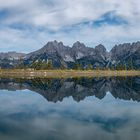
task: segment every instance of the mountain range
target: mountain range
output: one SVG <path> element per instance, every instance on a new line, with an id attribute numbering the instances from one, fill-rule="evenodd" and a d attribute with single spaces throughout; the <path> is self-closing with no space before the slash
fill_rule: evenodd
<path id="1" fill-rule="evenodd" d="M 62 67 L 69 68 L 69 69 L 74 68 L 75 64 L 81 64 L 85 69 L 89 64 L 93 67 L 106 68 L 114 66 L 121 65 L 125 66 L 132 65 L 133 68 L 138 69 L 140 68 L 140 42 L 131 43 L 127 43 L 116 45 L 108 52 L 105 47 L 104 45 L 100 44 L 99 45 L 94 47 L 95 48 L 87 47 L 85 44 L 78 41 L 74 43 L 72 47 L 67 46 L 62 43 L 64 42 L 59 42 L 55 40 L 56 41 L 51 41 L 46 44 L 45 46 L 38 50 L 27 54 L 21 53 L 12 52 L 4 53 L 0 53 L 0 67 L 5 68 L 11 68 L 18 64 L 22 59 L 24 62 L 24 64 L 28 66 L 35 62 L 39 61 L 48 62 L 50 59 L 52 63 L 54 68 L 58 68 Z"/>

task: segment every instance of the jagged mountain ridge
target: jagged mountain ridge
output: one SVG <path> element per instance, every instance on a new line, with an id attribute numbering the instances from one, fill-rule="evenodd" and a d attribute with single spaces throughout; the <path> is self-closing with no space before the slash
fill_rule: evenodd
<path id="1" fill-rule="evenodd" d="M 39 60 L 44 61 L 46 61 L 51 60 L 55 68 L 59 68 L 62 66 L 66 68 L 73 68 L 76 63 L 80 63 L 83 67 L 85 67 L 89 64 L 90 64 L 94 67 L 102 67 L 100 68 L 106 67 L 110 67 L 113 65 L 124 64 L 122 65 L 128 64 L 129 61 L 132 61 L 133 65 L 134 68 L 139 69 L 140 67 L 140 42 L 132 43 L 133 44 L 127 43 L 116 45 L 112 48 L 110 52 L 107 51 L 105 47 L 101 44 L 100 44 L 94 48 L 87 47 L 85 44 L 78 41 L 74 43 L 72 47 L 67 46 L 62 43 L 64 42 L 59 42 L 55 40 L 56 41 L 51 41 L 47 43 L 44 47 L 36 51 L 32 52 L 28 54 L 19 54 L 14 52 L 10 57 L 5 53 L 0 53 L 0 59 L 2 64 L 3 56 L 6 56 L 7 59 L 10 60 L 6 65 L 12 61 L 14 60 L 15 61 L 14 57 L 19 56 L 16 58 L 24 58 L 24 61 L 26 65 L 30 65 L 31 63 Z M 15 59 L 18 60 L 20 59 Z"/>
<path id="2" fill-rule="evenodd" d="M 123 64 L 129 61 L 134 61 L 132 62 L 134 67 L 139 69 L 140 67 L 140 42 L 135 42 L 137 43 L 131 43 L 133 44 L 127 43 L 122 44 L 118 45 L 115 45 L 110 52 L 111 58 L 112 63 L 119 64 L 117 63 L 121 63 Z"/>
<path id="3" fill-rule="evenodd" d="M 72 68 L 72 66 L 76 63 L 80 63 L 84 66 L 85 66 L 89 64 L 100 66 L 104 67 L 106 64 L 108 60 L 107 59 L 108 53 L 103 45 L 99 45 L 94 48 L 91 48 L 86 46 L 78 41 L 74 43 L 72 47 L 66 46 L 61 42 L 53 41 L 54 42 L 49 42 L 42 48 L 34 52 L 30 53 L 26 56 L 26 61 L 28 61 L 30 63 L 39 59 L 42 60 L 47 60 L 49 59 L 53 61 L 53 65 L 58 68 L 62 66 L 60 65 L 64 65 L 67 68 Z"/>
<path id="4" fill-rule="evenodd" d="M 3 52 L 0 53 L 0 57 L 1 61 L 3 59 L 8 59 L 13 60 L 13 59 L 17 60 L 21 58 L 24 58 L 26 54 L 24 53 L 10 52 L 3 53 L 5 52 L 1 53 Z"/>
<path id="5" fill-rule="evenodd" d="M 83 65 L 83 67 L 88 66 L 86 65 L 91 64 L 96 67 L 108 67 L 112 65 L 123 64 L 128 63 L 129 59 L 132 59 L 133 61 L 134 68 L 140 68 L 140 42 L 132 43 L 133 44 L 128 43 L 120 44 L 121 45 L 116 45 L 112 48 L 110 52 L 107 51 L 105 47 L 101 44 L 100 44 L 94 48 L 91 48 L 86 46 L 82 43 L 78 41 L 74 43 L 72 47 L 66 46 L 61 42 L 53 41 L 52 42 L 48 42 L 44 47 L 34 52 L 28 54 L 26 58 L 27 61 L 31 62 L 39 59 L 42 60 L 48 60 L 48 59 L 52 60 L 54 67 L 55 67 L 59 68 L 62 64 L 63 65 L 67 68 L 72 68 L 75 63 L 79 63 Z"/>
<path id="6" fill-rule="evenodd" d="M 10 52 L 5 52 L 7 53 L 1 52 L 0 55 L 0 67 L 3 68 L 12 68 L 16 65 L 18 65 L 18 64 L 20 60 L 21 59 L 25 59 L 23 58 L 27 55 L 24 53 Z"/>

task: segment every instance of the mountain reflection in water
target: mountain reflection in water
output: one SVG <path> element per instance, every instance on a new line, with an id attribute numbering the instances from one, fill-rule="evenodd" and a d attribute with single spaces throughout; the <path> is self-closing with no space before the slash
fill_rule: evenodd
<path id="1" fill-rule="evenodd" d="M 109 92 L 116 98 L 127 100 L 140 101 L 140 77 L 117 77 L 111 78 L 107 77 L 109 78 L 79 78 L 59 79 L 42 79 L 38 78 L 32 79 L 6 79 L 2 78 L 0 81 L 0 89 L 7 89 L 13 91 L 18 90 L 22 90 L 27 89 L 35 92 L 41 95 L 45 98 L 48 100 L 46 101 L 54 102 L 63 101 L 64 98 L 72 96 L 74 100 L 78 102 L 85 99 L 86 97 L 90 96 L 94 96 L 100 99 L 102 99 L 106 96 L 107 92 Z"/>
<path id="2" fill-rule="evenodd" d="M 11 79 L 1 78 L 0 81 L 0 140 L 69 140 L 94 140 L 92 139 L 101 140 L 139 140 L 140 138 L 140 92 L 140 77 L 117 77 L 111 78 L 86 78 L 52 79 Z"/>

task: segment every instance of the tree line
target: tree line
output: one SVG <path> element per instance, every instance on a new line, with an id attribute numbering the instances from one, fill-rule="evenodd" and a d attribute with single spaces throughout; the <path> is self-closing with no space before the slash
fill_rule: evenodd
<path id="1" fill-rule="evenodd" d="M 133 70 L 134 68 L 132 58 L 130 58 L 127 63 L 120 63 L 116 65 L 111 65 L 107 67 L 94 66 L 94 65 L 90 63 L 86 65 L 84 65 L 80 63 L 76 62 L 73 66 L 72 69 L 79 70 L 110 70 L 108 69 L 113 70 Z M 24 69 L 29 68 L 37 70 L 49 70 L 56 69 L 53 64 L 52 60 L 42 61 L 43 60 L 38 60 L 34 61 L 31 63 L 27 65 L 28 64 L 25 64 L 23 60 L 20 60 L 19 64 L 15 67 L 19 69 Z M 64 66 L 61 66 L 60 69 L 68 69 Z"/>

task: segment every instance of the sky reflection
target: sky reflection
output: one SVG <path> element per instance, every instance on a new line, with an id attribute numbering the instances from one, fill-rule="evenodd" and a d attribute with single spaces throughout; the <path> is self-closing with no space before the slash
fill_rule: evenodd
<path id="1" fill-rule="evenodd" d="M 67 139 L 95 139 L 118 139 L 122 140 L 126 139 L 128 140 L 132 138 L 136 140 L 140 138 L 140 125 L 139 127 L 140 120 L 139 118 L 140 114 L 139 107 L 139 103 L 135 102 L 127 101 L 116 99 L 115 100 L 109 92 L 104 99 L 100 100 L 94 97 L 88 97 L 84 100 L 78 103 L 71 98 L 64 98 L 63 102 L 59 102 L 55 103 L 46 101 L 42 96 L 34 92 L 28 90 L 16 91 L 10 91 L 2 90 L 0 93 L 0 138 L 4 140 L 13 140 L 24 139 Z"/>

